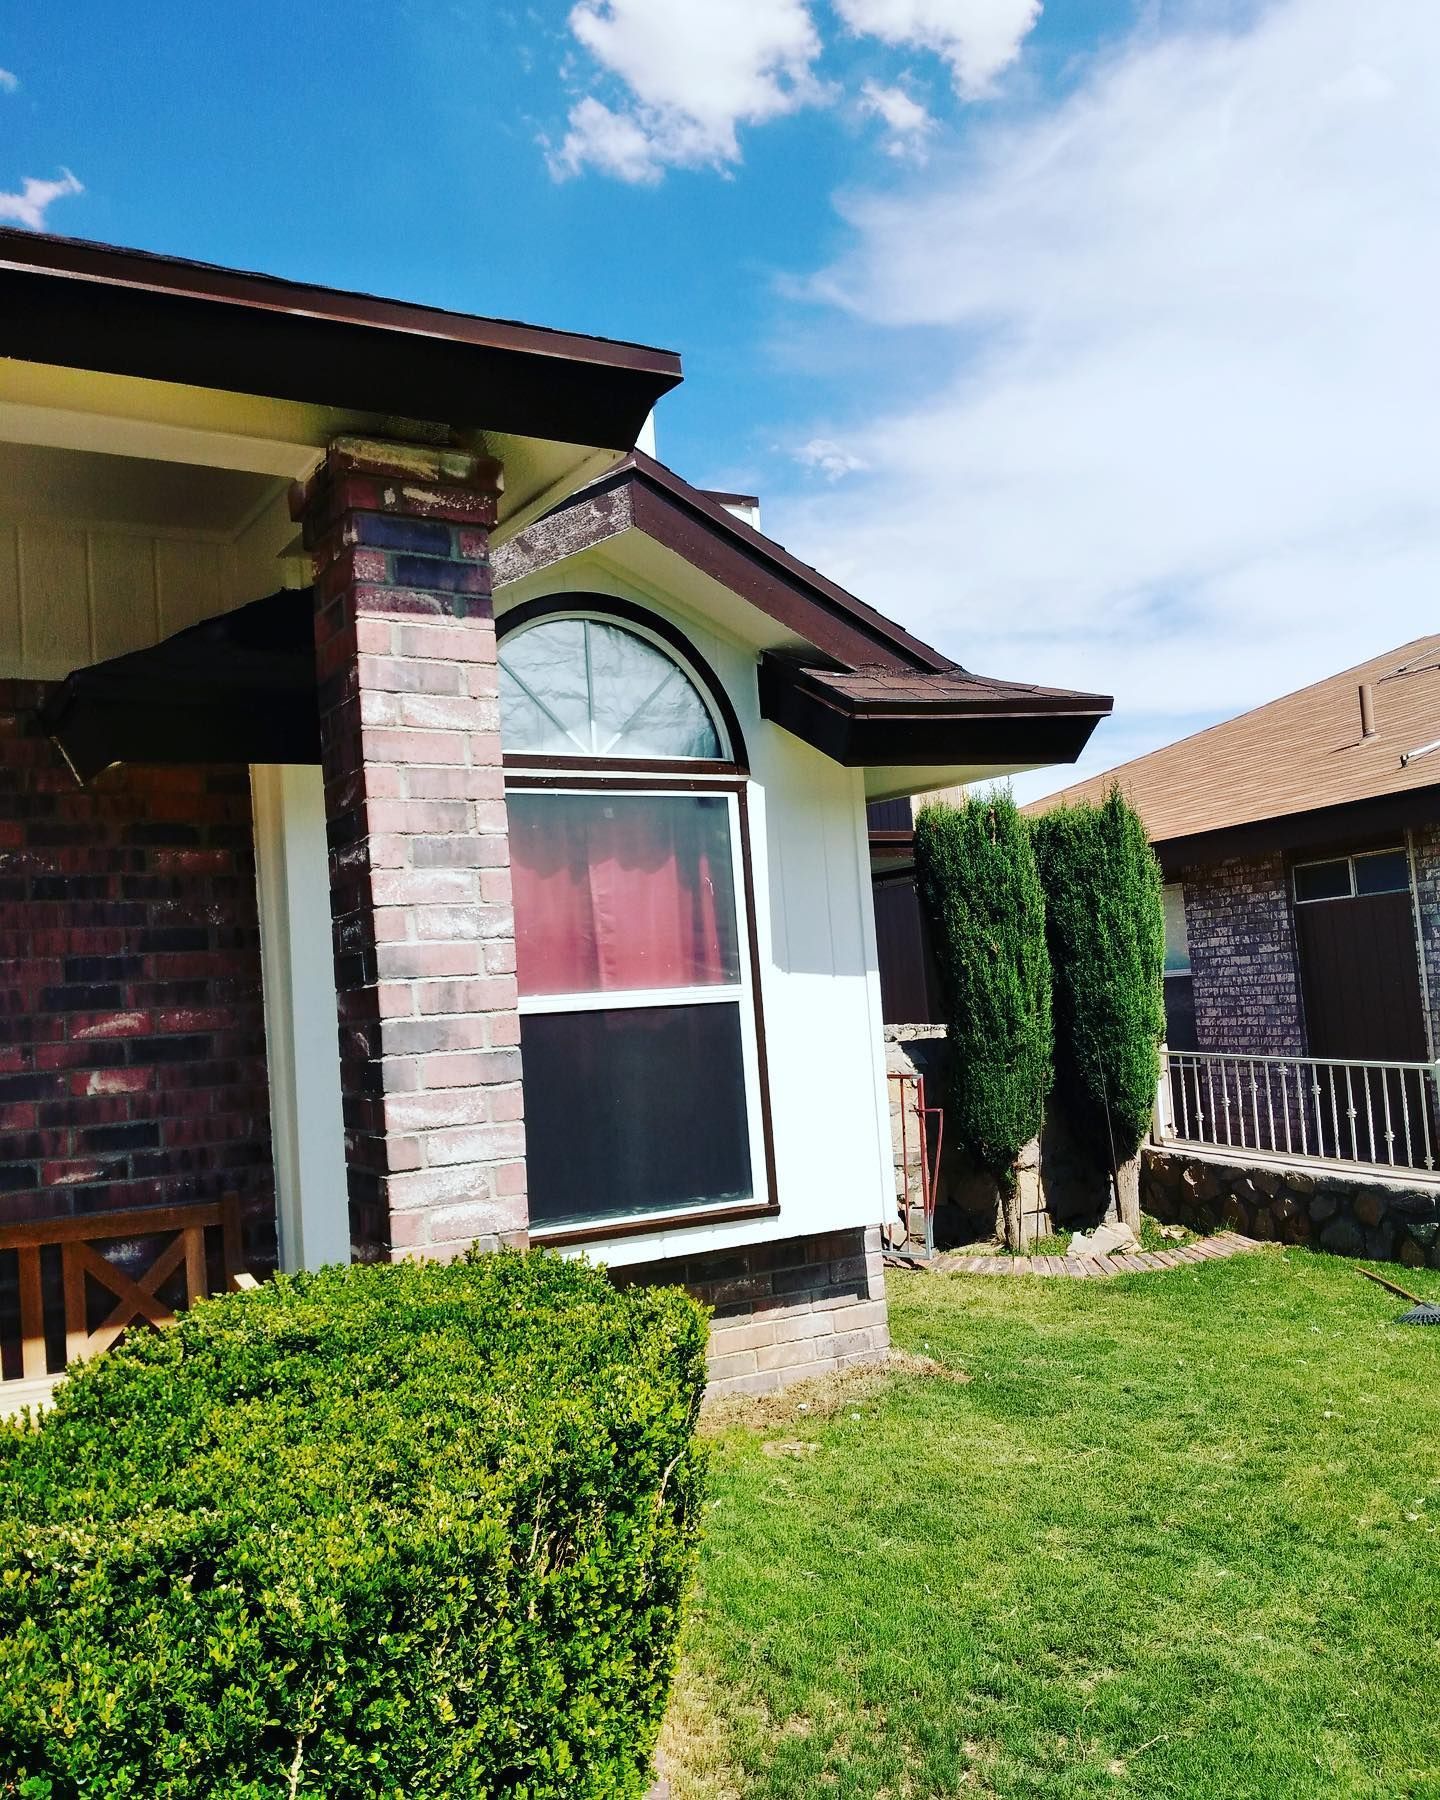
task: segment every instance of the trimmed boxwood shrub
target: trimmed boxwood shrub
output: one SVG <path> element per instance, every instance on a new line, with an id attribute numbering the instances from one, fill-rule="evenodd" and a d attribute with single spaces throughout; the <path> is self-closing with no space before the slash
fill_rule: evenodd
<path id="1" fill-rule="evenodd" d="M 1038 817 L 1032 824 L 1045 901 L 1055 985 L 1056 1094 L 1072 1125 L 1105 1166 L 1126 1164 L 1135 1156 L 1150 1126 L 1159 1074 L 1158 1047 L 1164 1034 L 1164 929 L 1161 872 L 1139 815 L 1115 786 L 1101 803 L 1061 806 Z"/>
<path id="2" fill-rule="evenodd" d="M 326 1269 L 197 1306 L 169 1332 L 145 1335 L 76 1373 L 39 1429 L 0 1429 L 0 1791 L 34 1800 L 319 1800 L 642 1795 L 669 1685 L 681 1601 L 693 1564 L 704 1471 L 692 1432 L 705 1379 L 705 1315 L 678 1290 L 615 1290 L 601 1272 L 548 1254 L 499 1253 L 456 1263 Z"/>
<path id="3" fill-rule="evenodd" d="M 1008 791 L 967 798 L 959 807 L 941 803 L 922 808 L 915 825 L 916 880 L 928 920 L 945 1005 L 950 1069 L 946 1119 L 965 1150 L 1010 1189 L 1018 1153 L 1039 1131 L 1051 1078 L 1052 1032 L 1051 974 L 1045 927 L 1044 902 L 1029 831 Z"/>

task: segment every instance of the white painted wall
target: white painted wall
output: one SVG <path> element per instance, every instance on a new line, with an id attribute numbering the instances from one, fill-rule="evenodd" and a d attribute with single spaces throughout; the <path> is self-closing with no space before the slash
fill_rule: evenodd
<path id="1" fill-rule="evenodd" d="M 319 765 L 254 765 L 251 771 L 272 1132 L 281 1267 L 292 1270 L 351 1260 L 323 783 Z"/>
<path id="2" fill-rule="evenodd" d="M 753 774 L 747 794 L 778 1195 L 779 1216 L 650 1232 L 587 1246 L 587 1255 L 615 1266 L 877 1223 L 888 1214 L 894 1192 L 862 771 L 845 769 L 759 716 L 755 648 L 719 633 L 675 596 L 658 595 L 595 557 L 580 557 L 563 568 L 501 590 L 496 612 L 536 595 L 569 591 L 612 594 L 645 606 L 680 629 L 725 686 L 741 724 Z"/>

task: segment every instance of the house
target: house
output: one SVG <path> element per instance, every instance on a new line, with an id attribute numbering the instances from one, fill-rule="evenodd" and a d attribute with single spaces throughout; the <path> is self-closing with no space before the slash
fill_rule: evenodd
<path id="1" fill-rule="evenodd" d="M 536 1242 L 591 1253 L 629 1280 L 681 1280 L 717 1306 L 711 1368 L 718 1386 L 758 1388 L 879 1353 L 886 1341 L 876 1226 L 893 1204 L 865 803 L 1079 754 L 1108 701 L 971 675 L 761 535 L 745 497 L 704 494 L 634 446 L 657 400 L 681 378 L 672 353 L 24 232 L 0 231 L 0 949 L 6 968 L 0 1053 L 0 1371 L 11 1399 L 234 1274 Z"/>
<path id="2" fill-rule="evenodd" d="M 1169 1047 L 1258 1057 L 1397 1062 L 1433 1062 L 1440 1033 L 1440 637 L 1428 635 L 1035 803 L 1032 812 L 1066 801 L 1098 798 L 1117 781 L 1145 821 L 1165 874 L 1167 1019 Z"/>

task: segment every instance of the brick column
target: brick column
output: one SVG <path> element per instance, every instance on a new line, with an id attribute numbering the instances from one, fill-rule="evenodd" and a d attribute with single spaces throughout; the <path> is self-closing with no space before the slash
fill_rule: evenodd
<path id="1" fill-rule="evenodd" d="M 352 1247 L 356 1260 L 457 1255 L 477 1239 L 486 1247 L 525 1241 L 527 1220 L 515 961 L 488 544 L 503 476 L 498 463 L 461 452 L 340 438 L 291 506 L 314 560 L 316 634 Z"/>

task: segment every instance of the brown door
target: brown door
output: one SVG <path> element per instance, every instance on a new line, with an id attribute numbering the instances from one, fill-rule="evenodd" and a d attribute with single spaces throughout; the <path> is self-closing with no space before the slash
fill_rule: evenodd
<path id="1" fill-rule="evenodd" d="M 1309 1051 L 1312 1056 L 1374 1061 L 1423 1061 L 1428 1057 L 1411 900 L 1408 890 L 1301 903 L 1294 908 Z"/>
<path id="2" fill-rule="evenodd" d="M 883 1020 L 886 1024 L 943 1023 L 943 1010 L 939 998 L 939 983 L 913 873 L 908 872 L 875 880 L 873 892 Z"/>

